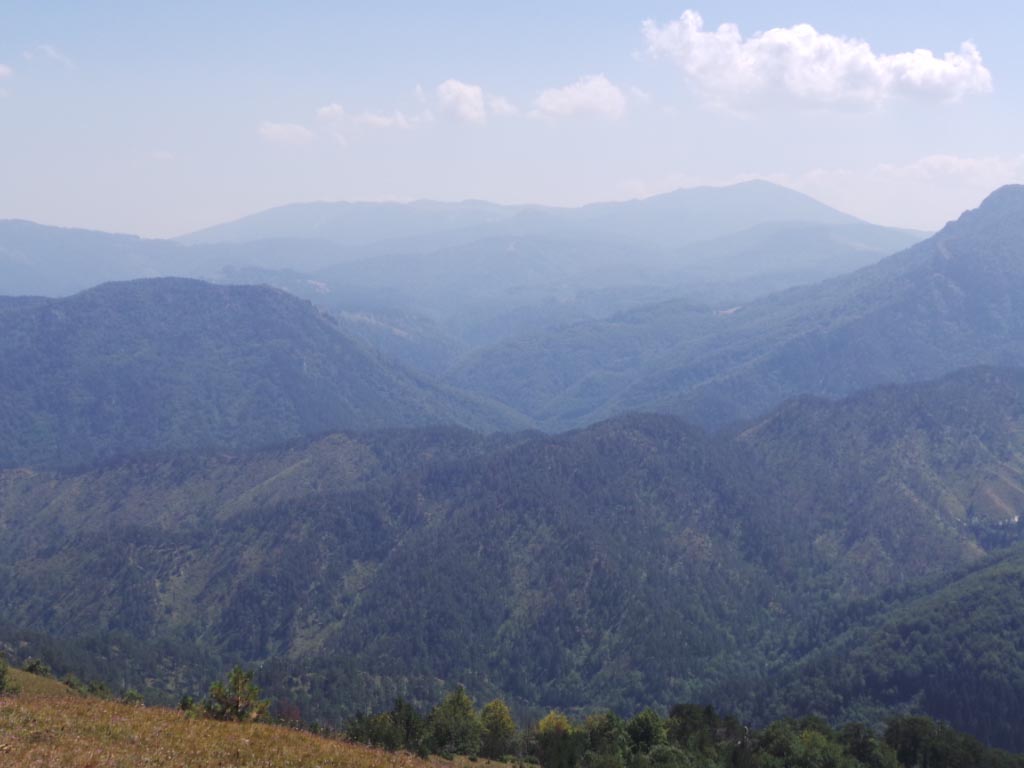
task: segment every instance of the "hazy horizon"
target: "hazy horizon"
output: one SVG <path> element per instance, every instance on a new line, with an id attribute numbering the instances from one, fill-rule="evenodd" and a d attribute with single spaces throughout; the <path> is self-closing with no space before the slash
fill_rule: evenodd
<path id="1" fill-rule="evenodd" d="M 916 2 L 894 7 L 876 1 L 840 9 L 791 0 L 766 7 L 747 1 L 705 5 L 654 0 L 599 9 L 577 3 L 496 8 L 452 1 L 426 8 L 393 1 L 359 9 L 321 2 L 287 9 L 228 3 L 138 4 L 11 4 L 0 46 L 0 158 L 8 183 L 0 189 L 0 217 L 157 237 L 177 236 L 277 206 L 310 201 L 485 200 L 498 203 L 570 206 L 645 197 L 671 190 L 763 179 L 794 189 L 868 222 L 933 231 L 1004 184 L 1024 180 L 1024 87 L 1016 62 L 1015 21 L 1024 20 L 1024 10 L 1000 5 L 984 9 Z"/>

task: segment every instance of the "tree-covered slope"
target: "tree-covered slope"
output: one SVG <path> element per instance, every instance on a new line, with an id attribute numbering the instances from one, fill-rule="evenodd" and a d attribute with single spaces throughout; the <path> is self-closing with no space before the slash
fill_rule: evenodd
<path id="1" fill-rule="evenodd" d="M 824 642 L 847 627 L 828 606 L 878 595 L 891 586 L 953 571 L 1018 538 L 1019 487 L 1024 486 L 1024 374 L 980 368 L 931 383 L 889 388 L 836 403 L 800 399 L 734 434 L 712 436 L 668 416 L 625 416 L 565 435 L 480 436 L 466 431 L 440 429 L 333 435 L 248 454 L 191 456 L 116 462 L 81 473 L 9 470 L 0 474 L 0 611 L 8 624 L 60 636 L 120 632 L 150 643 L 174 637 L 203 653 L 249 660 L 282 659 L 283 670 L 315 669 L 315 677 L 281 677 L 310 700 L 336 700 L 339 685 L 349 707 L 385 703 L 389 694 L 436 690 L 439 681 L 462 681 L 481 694 L 501 692 L 533 705 L 631 707 L 691 698 L 806 654 L 809 632 Z"/>
<path id="2" fill-rule="evenodd" d="M 491 407 L 433 385 L 381 359 L 341 333 L 335 322 L 308 303 L 267 287 L 218 286 L 190 280 L 158 279 L 104 285 L 66 299 L 23 303 L 0 314 L 0 465 L 73 465 L 148 452 L 245 448 L 339 428 L 359 429 L 453 422 L 486 429 L 515 423 Z"/>
<path id="3" fill-rule="evenodd" d="M 859 616 L 850 630 L 741 692 L 721 699 L 742 711 L 765 719 L 813 711 L 837 721 L 859 718 L 878 720 L 896 711 L 926 712 L 995 745 L 1017 750 L 1024 749 L 1024 738 L 1015 715 L 1024 707 L 1024 550 L 1018 547 L 962 573 L 953 574 L 927 586 L 894 592 L 859 608 L 868 616 Z"/>
<path id="4" fill-rule="evenodd" d="M 930 239 L 872 267 L 814 286 L 794 289 L 742 306 L 696 307 L 691 303 L 671 302 L 506 343 L 481 352 L 453 371 L 450 381 L 495 398 L 554 427 L 584 423 L 626 410 L 670 411 L 709 425 L 751 417 L 796 394 L 843 395 L 881 383 L 923 380 L 969 365 L 1024 363 L 1024 329 L 1020 304 L 1024 289 L 1024 187 L 1010 185 L 992 194 L 979 209 L 967 213 Z"/>

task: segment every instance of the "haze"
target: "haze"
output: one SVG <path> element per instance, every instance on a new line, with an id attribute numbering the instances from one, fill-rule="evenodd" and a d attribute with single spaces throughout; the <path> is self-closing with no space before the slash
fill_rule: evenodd
<path id="1" fill-rule="evenodd" d="M 933 231 L 997 187 L 1024 178 L 1024 94 L 1017 42 L 1024 11 L 1014 3 L 863 2 L 855 4 L 722 2 L 703 5 L 660 1 L 616 4 L 570 3 L 304 3 L 299 7 L 243 3 L 6 3 L 0 45 L 0 217 L 153 236 L 176 236 L 277 205 L 310 200 L 486 199 L 497 202 L 566 205 L 641 197 L 681 187 L 763 178 L 793 188 L 873 223 Z"/>

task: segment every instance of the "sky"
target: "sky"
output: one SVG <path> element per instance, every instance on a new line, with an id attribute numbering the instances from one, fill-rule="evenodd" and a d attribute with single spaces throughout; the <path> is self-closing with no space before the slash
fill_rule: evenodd
<path id="1" fill-rule="evenodd" d="M 762 178 L 784 184 L 874 223 L 934 230 L 1002 184 L 1024 181 L 1024 4 L 1017 2 L 875 2 L 685 0 L 462 2 L 271 2 L 4 1 L 0 6 L 0 217 L 157 237 L 175 236 L 281 204 L 315 200 L 488 199 L 496 202 L 565 205 L 648 196 L 677 188 Z"/>

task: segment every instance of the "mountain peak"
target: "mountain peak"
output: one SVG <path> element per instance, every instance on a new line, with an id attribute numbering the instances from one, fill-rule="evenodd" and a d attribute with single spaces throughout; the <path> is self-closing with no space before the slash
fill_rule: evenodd
<path id="1" fill-rule="evenodd" d="M 1018 229 L 1024 218 L 1024 184 L 1009 184 L 996 189 L 984 199 L 978 208 L 967 211 L 945 227 L 942 233 L 951 234 L 965 228 L 971 229 L 982 228 L 992 230 L 1009 228 Z"/>
<path id="2" fill-rule="evenodd" d="M 1024 211 L 1024 184 L 1009 184 L 998 188 L 987 197 L 981 204 L 978 210 L 994 209 L 1006 212 L 1017 212 Z"/>

